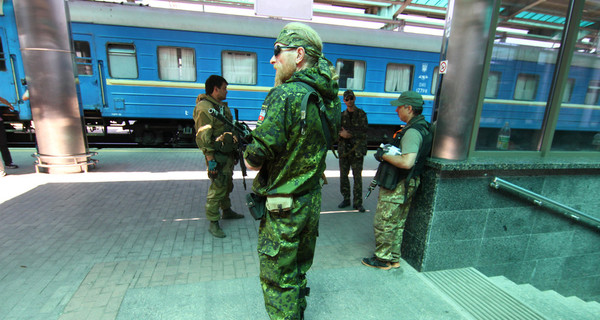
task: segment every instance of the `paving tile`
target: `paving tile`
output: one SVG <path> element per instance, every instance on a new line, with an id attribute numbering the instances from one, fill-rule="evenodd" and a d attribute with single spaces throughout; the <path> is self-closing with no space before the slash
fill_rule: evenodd
<path id="1" fill-rule="evenodd" d="M 59 175 L 36 174 L 29 158 L 34 149 L 10 150 L 20 168 L 2 180 L 0 190 L 0 319 L 161 319 L 266 319 L 258 276 L 257 238 L 258 223 L 249 216 L 244 206 L 244 191 L 240 180 L 236 178 L 232 201 L 235 210 L 245 215 L 244 219 L 222 222 L 227 238 L 217 239 L 208 234 L 208 223 L 204 215 L 204 199 L 209 183 L 204 174 L 205 166 L 200 153 L 194 149 L 98 149 L 98 167 L 85 174 Z M 402 287 L 412 283 L 420 283 L 415 271 L 406 264 L 404 273 L 372 270 L 361 265 L 359 259 L 371 255 L 374 248 L 372 224 L 377 195 L 373 195 L 364 202 L 367 213 L 339 209 L 339 181 L 336 177 L 337 159 L 328 159 L 329 184 L 324 186 L 320 232 L 313 266 L 308 276 L 310 286 L 314 288 L 309 301 L 308 317 L 314 319 L 368 317 L 377 305 L 392 312 L 379 319 L 414 318 L 417 311 L 399 307 L 402 303 Z M 376 164 L 370 160 L 365 162 L 363 190 L 371 180 Z M 436 300 L 436 293 L 410 290 L 406 294 Z M 451 312 L 447 319 L 461 319 L 460 314 Z M 397 294 L 377 295 L 391 289 Z"/>

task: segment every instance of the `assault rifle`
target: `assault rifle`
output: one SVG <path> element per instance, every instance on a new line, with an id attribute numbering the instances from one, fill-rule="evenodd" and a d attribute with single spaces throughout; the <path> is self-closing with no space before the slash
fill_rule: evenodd
<path id="1" fill-rule="evenodd" d="M 238 121 L 238 111 L 239 110 L 235 109 L 235 120 L 230 120 L 224 115 L 222 107 L 220 110 L 214 108 L 209 109 L 209 113 L 217 119 L 224 123 L 228 129 L 237 137 L 238 146 L 237 150 L 243 179 L 243 185 L 245 190 L 247 189 L 245 178 L 247 175 L 247 169 L 245 165 L 243 157 L 243 153 L 245 149 L 245 145 L 252 141 L 251 130 L 245 122 Z"/>

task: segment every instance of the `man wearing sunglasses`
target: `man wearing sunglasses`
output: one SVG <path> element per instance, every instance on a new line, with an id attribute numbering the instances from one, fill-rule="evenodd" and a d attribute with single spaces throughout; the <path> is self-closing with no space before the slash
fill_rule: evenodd
<path id="1" fill-rule="evenodd" d="M 362 202 L 362 174 L 364 158 L 367 152 L 367 134 L 368 124 L 366 112 L 356 106 L 355 103 L 356 98 L 352 90 L 346 90 L 343 95 L 344 102 L 347 108 L 341 115 L 341 130 L 339 134 L 338 149 L 340 173 L 340 191 L 343 197 L 343 201 L 337 206 L 341 209 L 350 205 L 350 184 L 348 176 L 351 167 L 353 176 L 353 208 L 361 212 L 365 212 Z"/>
<path id="2" fill-rule="evenodd" d="M 339 120 L 341 109 L 334 66 L 323 56 L 321 39 L 313 29 L 301 23 L 290 23 L 283 28 L 274 44 L 274 54 L 270 60 L 276 71 L 275 86 L 269 93 L 263 103 L 256 129 L 252 132 L 253 142 L 247 146 L 244 156 L 247 168 L 259 171 L 253 183 L 253 192 L 266 198 L 266 211 L 260 222 L 257 248 L 260 262 L 260 278 L 266 309 L 271 319 L 302 319 L 307 305 L 306 298 L 308 293 L 306 274 L 312 264 L 316 242 L 321 204 L 321 187 L 328 145 L 327 136 L 335 138 L 339 129 Z M 321 101 L 325 109 L 320 113 L 318 106 Z M 308 103 L 303 103 L 304 97 L 309 97 Z"/>

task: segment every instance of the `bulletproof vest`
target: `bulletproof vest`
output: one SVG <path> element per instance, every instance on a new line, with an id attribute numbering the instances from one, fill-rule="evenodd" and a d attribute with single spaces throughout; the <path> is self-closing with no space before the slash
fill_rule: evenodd
<path id="1" fill-rule="evenodd" d="M 433 137 L 431 130 L 431 124 L 426 121 L 422 115 L 420 119 L 408 125 L 400 132 L 395 136 L 391 144 L 401 149 L 401 140 L 404 135 L 410 128 L 418 130 L 422 137 L 422 144 L 417 154 L 417 158 L 414 165 L 411 169 L 406 169 L 398 168 L 385 161 L 381 162 L 378 168 L 375 178 L 379 186 L 390 190 L 394 190 L 399 182 L 405 180 L 406 185 L 411 178 L 419 176 L 423 171 L 426 160 L 430 155 Z"/>

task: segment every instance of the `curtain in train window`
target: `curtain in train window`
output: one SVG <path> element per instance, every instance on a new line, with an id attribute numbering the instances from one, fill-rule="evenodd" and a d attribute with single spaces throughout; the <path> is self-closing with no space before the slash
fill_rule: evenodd
<path id="1" fill-rule="evenodd" d="M 411 65 L 390 63 L 387 67 L 385 85 L 385 92 L 403 92 L 411 89 L 411 82 L 413 71 L 413 66 Z"/>
<path id="2" fill-rule="evenodd" d="M 76 57 L 75 60 L 77 68 L 78 75 L 93 75 L 93 69 L 92 65 L 91 52 L 89 42 L 85 41 L 74 41 L 74 48 Z"/>
<path id="3" fill-rule="evenodd" d="M 158 47 L 158 55 L 159 77 L 161 80 L 182 81 L 196 81 L 195 55 L 194 50 L 190 48 L 168 47 Z"/>
<path id="4" fill-rule="evenodd" d="M 6 63 L 6 59 L 2 44 L 2 40 L 0 37 L 0 71 L 5 71 L 7 70 Z"/>
<path id="5" fill-rule="evenodd" d="M 114 78 L 138 78 L 138 71 L 135 46 L 129 44 L 107 44 L 109 68 L 110 76 Z"/>
<path id="6" fill-rule="evenodd" d="M 565 87 L 563 96 L 562 101 L 562 103 L 567 103 L 570 101 L 571 101 L 575 79 L 568 79 Z"/>
<path id="7" fill-rule="evenodd" d="M 348 60 L 338 59 L 336 63 L 336 71 L 339 76 L 338 84 L 339 82 L 339 88 L 341 89 L 364 90 L 365 74 L 365 62 L 363 61 Z"/>
<path id="8" fill-rule="evenodd" d="M 538 83 L 538 78 L 536 75 L 526 74 L 519 74 L 516 82 L 514 95 L 514 99 L 519 100 L 533 100 L 535 99 Z"/>
<path id="9" fill-rule="evenodd" d="M 586 105 L 599 105 L 600 103 L 600 81 L 598 80 L 591 80 L 589 86 L 587 89 L 587 91 L 584 103 Z"/>
<path id="10" fill-rule="evenodd" d="M 437 91 L 439 76 L 439 67 L 434 67 L 432 77 L 431 91 L 430 91 L 432 95 L 436 93 Z"/>
<path id="11" fill-rule="evenodd" d="M 242 52 L 222 51 L 222 72 L 223 76 L 229 83 L 242 84 L 255 85 L 257 76 L 257 62 L 256 53 L 248 52 Z"/>
<path id="12" fill-rule="evenodd" d="M 485 98 L 497 98 L 498 96 L 498 92 L 500 77 L 500 72 L 489 72 L 487 84 L 485 94 Z"/>

